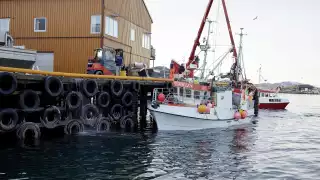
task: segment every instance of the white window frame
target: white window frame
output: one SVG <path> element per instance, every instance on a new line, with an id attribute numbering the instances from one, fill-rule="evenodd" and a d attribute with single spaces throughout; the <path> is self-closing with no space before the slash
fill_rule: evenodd
<path id="1" fill-rule="evenodd" d="M 109 36 L 111 36 L 115 38 L 118 38 L 119 24 L 117 20 L 116 19 L 109 16 L 106 16 L 105 19 L 105 34 Z"/>
<path id="2" fill-rule="evenodd" d="M 102 22 L 101 24 L 101 15 L 92 15 L 91 18 L 90 26 L 90 30 L 91 34 L 100 34 L 101 32 L 102 27 L 101 26 Z M 100 23 L 99 21 L 100 25 L 100 29 L 99 32 L 93 31 L 96 27 L 95 25 L 97 25 L 96 19 L 98 17 L 100 17 Z M 93 19 L 96 21 L 94 21 L 96 24 L 93 24 Z"/>
<path id="3" fill-rule="evenodd" d="M 1 22 L 0 23 L 0 30 L 4 29 L 9 32 L 10 32 L 10 18 L 0 18 L 0 21 L 3 21 Z M 6 30 L 4 27 L 1 26 L 4 24 L 6 24 L 7 28 L 6 26 Z"/>
<path id="4" fill-rule="evenodd" d="M 143 33 L 142 40 L 142 47 L 146 49 L 150 49 L 151 45 L 151 35 L 146 33 Z"/>
<path id="5" fill-rule="evenodd" d="M 135 34 L 135 29 L 131 28 L 130 33 L 130 39 L 131 41 L 135 41 L 135 36 L 136 32 Z"/>
<path id="6" fill-rule="evenodd" d="M 45 17 L 37 17 L 35 18 L 34 19 L 34 32 L 46 32 L 47 30 L 47 18 Z M 44 19 L 45 21 L 45 30 L 36 30 L 36 23 L 38 19 Z"/>

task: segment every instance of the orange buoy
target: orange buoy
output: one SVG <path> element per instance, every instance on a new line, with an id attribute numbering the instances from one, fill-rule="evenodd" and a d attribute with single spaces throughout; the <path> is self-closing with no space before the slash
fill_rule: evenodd
<path id="1" fill-rule="evenodd" d="M 200 105 L 198 108 L 198 112 L 201 113 L 205 113 L 206 112 L 206 108 L 208 108 L 204 105 Z"/>
<path id="2" fill-rule="evenodd" d="M 246 112 L 245 110 L 241 112 L 241 118 L 244 119 L 247 117 L 247 110 Z"/>

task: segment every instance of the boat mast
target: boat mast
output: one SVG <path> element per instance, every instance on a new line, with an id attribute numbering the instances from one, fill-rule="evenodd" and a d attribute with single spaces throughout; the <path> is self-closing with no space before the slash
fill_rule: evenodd
<path id="1" fill-rule="evenodd" d="M 245 80 L 247 79 L 246 76 L 245 68 L 244 66 L 244 62 L 242 57 L 243 57 L 242 51 L 243 45 L 242 47 L 243 40 L 243 36 L 248 34 L 243 34 L 243 29 L 245 28 L 240 28 L 241 31 L 240 34 L 236 34 L 240 36 L 239 48 L 239 52 L 237 62 L 238 60 L 237 65 L 238 63 L 241 67 L 241 61 L 242 63 L 242 67 L 243 65 L 242 69 L 243 68 Z M 241 68 L 238 66 L 236 71 L 239 72 L 241 71 Z"/>
<path id="2" fill-rule="evenodd" d="M 204 77 L 205 70 L 207 63 L 207 53 L 210 48 L 211 48 L 209 44 L 210 35 L 211 31 L 211 25 L 213 22 L 212 20 L 208 20 L 209 25 L 208 28 L 208 33 L 205 46 L 204 47 L 204 59 L 201 72 L 200 79 L 203 79 Z"/>
<path id="3" fill-rule="evenodd" d="M 261 65 L 260 63 L 260 67 L 258 71 L 259 73 L 259 77 L 258 82 L 260 85 L 261 81 L 262 80 L 264 79 L 262 76 L 261 70 L 262 72 L 261 68 L 262 69 Z"/>
<path id="4" fill-rule="evenodd" d="M 227 24 L 230 39 L 233 49 L 233 56 L 235 59 L 234 65 L 232 66 L 232 70 L 234 71 L 232 79 L 233 80 L 235 81 L 235 87 L 237 87 L 239 79 L 238 64 L 238 56 L 237 51 L 236 49 L 234 40 L 233 35 L 231 28 L 230 22 L 226 6 L 225 0 L 222 0 L 223 9 L 224 11 L 225 17 Z"/>

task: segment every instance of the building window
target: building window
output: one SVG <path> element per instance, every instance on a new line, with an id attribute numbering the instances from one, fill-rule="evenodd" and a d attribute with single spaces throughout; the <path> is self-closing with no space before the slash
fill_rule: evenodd
<path id="1" fill-rule="evenodd" d="M 106 17 L 105 22 L 106 20 L 105 34 L 106 34 L 113 37 L 118 38 L 118 21 L 110 17 Z"/>
<path id="2" fill-rule="evenodd" d="M 151 41 L 151 39 L 150 34 L 143 34 L 142 39 L 142 47 L 148 49 L 150 49 Z"/>
<path id="3" fill-rule="evenodd" d="M 133 29 L 131 29 L 130 37 L 131 41 L 135 41 L 135 30 Z"/>
<path id="4" fill-rule="evenodd" d="M 2 31 L 9 32 L 10 26 L 10 19 L 8 18 L 3 18 L 5 19 L 0 19 L 0 31 Z"/>
<path id="5" fill-rule="evenodd" d="M 100 33 L 101 27 L 101 16 L 99 15 L 95 15 L 91 16 L 91 33 L 94 34 Z"/>
<path id="6" fill-rule="evenodd" d="M 40 17 L 42 18 L 34 18 L 34 32 L 46 32 L 46 27 L 47 19 L 44 17 Z"/>

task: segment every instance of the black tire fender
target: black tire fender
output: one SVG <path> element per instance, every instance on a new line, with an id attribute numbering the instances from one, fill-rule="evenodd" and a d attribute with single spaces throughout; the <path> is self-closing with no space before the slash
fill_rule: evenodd
<path id="1" fill-rule="evenodd" d="M 128 129 L 126 128 L 130 129 L 133 129 L 135 126 L 135 124 L 131 117 L 127 116 L 127 117 L 121 119 L 120 123 L 120 127 L 123 129 Z"/>
<path id="2" fill-rule="evenodd" d="M 111 100 L 110 95 L 108 92 L 102 92 L 98 95 L 97 100 L 97 105 L 102 108 L 107 108 L 109 105 Z"/>
<path id="3" fill-rule="evenodd" d="M 135 81 L 134 80 L 131 84 L 132 89 L 136 92 L 139 92 L 140 90 L 140 83 Z"/>
<path id="4" fill-rule="evenodd" d="M 106 132 L 110 131 L 112 125 L 112 121 L 108 118 L 104 117 L 100 118 L 99 118 L 96 125 L 96 131 L 99 132 Z"/>
<path id="5" fill-rule="evenodd" d="M 121 94 L 123 93 L 124 86 L 123 88 L 123 83 L 121 81 L 115 80 L 111 82 L 110 89 L 112 94 L 118 97 L 122 95 Z"/>
<path id="6" fill-rule="evenodd" d="M 57 96 L 61 95 L 61 94 L 63 91 L 63 85 L 62 81 L 58 78 L 53 76 L 48 76 L 50 77 L 46 77 L 44 81 L 44 87 L 47 94 L 53 97 L 57 97 Z"/>
<path id="7" fill-rule="evenodd" d="M 1 72 L 0 75 L 0 94 L 5 95 L 9 95 L 13 93 L 17 88 L 18 84 L 18 82 L 16 78 L 12 73 L 6 72 Z"/>
<path id="8" fill-rule="evenodd" d="M 93 127 L 96 123 L 97 119 L 99 116 L 100 115 L 99 112 L 98 108 L 94 105 L 92 104 L 89 104 L 85 105 L 82 109 L 81 116 L 85 124 L 89 125 Z"/>
<path id="9" fill-rule="evenodd" d="M 8 131 L 12 131 L 12 130 L 16 129 L 17 125 L 19 121 L 19 117 L 17 111 L 14 109 L 10 109 L 10 108 L 8 109 L 4 109 L 0 111 L 0 130 L 8 132 Z"/>
<path id="10" fill-rule="evenodd" d="M 113 105 L 110 111 L 110 113 L 112 117 L 115 121 L 117 121 L 122 117 L 123 113 L 123 106 L 120 105 L 120 104 L 117 104 Z"/>
<path id="11" fill-rule="evenodd" d="M 75 110 L 79 108 L 81 106 L 83 98 L 82 94 L 78 92 L 73 91 L 69 93 L 66 98 L 66 103 L 69 109 L 71 110 Z"/>
<path id="12" fill-rule="evenodd" d="M 39 96 L 35 91 L 31 90 L 26 90 L 24 91 L 20 94 L 20 96 L 19 103 L 21 108 L 24 109 L 35 109 L 39 107 L 40 103 L 40 98 Z"/>
<path id="13" fill-rule="evenodd" d="M 22 124 L 17 131 L 17 134 L 16 134 L 19 139 L 25 139 L 27 138 L 26 134 L 28 130 L 32 131 L 33 133 L 33 138 L 36 139 L 40 139 L 41 135 L 41 131 L 39 127 L 36 123 L 30 122 L 26 122 Z"/>
<path id="14" fill-rule="evenodd" d="M 80 120 L 70 120 L 64 128 L 65 135 L 66 134 L 70 135 L 74 134 L 78 134 L 84 131 L 84 125 L 82 121 Z"/>
<path id="15" fill-rule="evenodd" d="M 91 79 L 86 79 L 81 82 L 81 90 L 83 91 L 84 95 L 88 97 L 92 97 L 96 95 L 98 92 L 98 85 L 96 81 L 97 80 Z"/>
<path id="16" fill-rule="evenodd" d="M 40 120 L 43 126 L 49 129 L 53 129 L 54 128 L 58 125 L 61 120 L 61 114 L 60 110 L 55 105 L 44 110 L 43 116 Z"/>
<path id="17" fill-rule="evenodd" d="M 133 94 L 129 91 L 128 91 L 123 95 L 122 100 L 122 104 L 126 107 L 130 107 L 132 105 L 133 101 Z"/>

